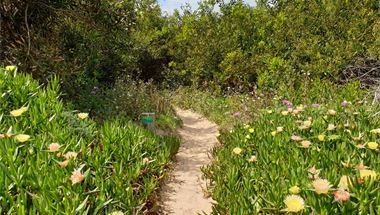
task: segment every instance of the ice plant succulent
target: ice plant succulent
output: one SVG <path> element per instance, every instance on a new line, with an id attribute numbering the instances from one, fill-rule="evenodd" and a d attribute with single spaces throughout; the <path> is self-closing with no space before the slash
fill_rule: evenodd
<path id="1" fill-rule="evenodd" d="M 328 131 L 332 131 L 336 129 L 336 126 L 333 124 L 328 124 L 328 128 L 327 129 Z"/>
<path id="2" fill-rule="evenodd" d="M 60 147 L 61 147 L 60 144 L 56 143 L 51 143 L 53 144 L 49 144 L 48 149 L 49 147 L 49 152 L 55 152 L 59 151 Z"/>
<path id="3" fill-rule="evenodd" d="M 71 159 L 76 160 L 77 157 L 77 153 L 75 152 L 68 152 L 63 156 L 67 159 L 65 160 L 70 160 Z"/>
<path id="4" fill-rule="evenodd" d="M 256 162 L 257 161 L 257 157 L 254 155 L 253 155 L 248 159 L 247 160 L 247 161 L 252 162 Z"/>
<path id="5" fill-rule="evenodd" d="M 307 140 L 303 140 L 302 142 L 301 140 L 301 147 L 304 148 L 310 148 L 311 144 L 311 142 Z"/>
<path id="6" fill-rule="evenodd" d="M 30 135 L 23 134 L 19 134 L 15 136 L 16 141 L 22 143 L 23 143 L 29 140 L 30 139 Z"/>
<path id="7" fill-rule="evenodd" d="M 348 190 L 349 185 L 350 181 L 349 183 L 350 180 L 348 176 L 344 175 L 340 178 L 340 180 L 338 186 L 340 188 Z"/>
<path id="8" fill-rule="evenodd" d="M 369 149 L 376 150 L 377 149 L 379 144 L 375 142 L 369 142 L 367 145 Z"/>
<path id="9" fill-rule="evenodd" d="M 331 186 L 330 182 L 326 179 L 317 179 L 313 181 L 312 184 L 316 193 L 319 194 L 327 194 L 332 186 Z"/>
<path id="10" fill-rule="evenodd" d="M 360 170 L 360 177 L 363 179 L 371 178 L 376 179 L 377 175 L 378 174 L 374 171 L 372 170 L 362 169 L 364 170 Z"/>
<path id="11" fill-rule="evenodd" d="M 298 142 L 303 140 L 302 137 L 294 135 L 292 135 L 291 138 L 291 140 Z"/>
<path id="12" fill-rule="evenodd" d="M 84 119 L 88 118 L 89 114 L 87 113 L 79 113 L 77 114 L 80 119 Z"/>
<path id="13" fill-rule="evenodd" d="M 297 185 L 292 187 L 289 189 L 289 192 L 292 194 L 299 194 L 301 190 Z"/>
<path id="14" fill-rule="evenodd" d="M 334 197 L 334 201 L 341 203 L 348 201 L 350 198 L 350 193 L 345 190 L 345 189 L 340 188 L 338 189 L 333 193 Z"/>
<path id="15" fill-rule="evenodd" d="M 238 147 L 237 147 L 233 149 L 233 153 L 237 155 L 240 155 L 242 151 L 242 149 Z"/>
<path id="16" fill-rule="evenodd" d="M 76 184 L 81 183 L 84 179 L 85 178 L 83 174 L 82 174 L 80 169 L 76 170 L 73 171 L 71 176 L 70 179 L 72 181 L 72 185 Z"/>
<path id="17" fill-rule="evenodd" d="M 28 107 L 21 107 L 21 108 L 11 111 L 10 114 L 11 116 L 16 117 L 20 116 L 28 110 Z"/>
<path id="18" fill-rule="evenodd" d="M 304 200 L 301 196 L 297 195 L 290 195 L 285 198 L 284 202 L 286 206 L 286 209 L 284 209 L 288 212 L 299 212 L 305 209 L 305 204 Z"/>
<path id="19" fill-rule="evenodd" d="M 319 135 L 318 136 L 318 140 L 322 142 L 325 140 L 325 135 L 321 134 Z"/>

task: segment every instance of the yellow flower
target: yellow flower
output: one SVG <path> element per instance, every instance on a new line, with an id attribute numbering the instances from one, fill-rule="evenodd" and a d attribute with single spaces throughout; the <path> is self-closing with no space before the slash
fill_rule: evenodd
<path id="1" fill-rule="evenodd" d="M 87 113 L 78 113 L 78 117 L 81 119 L 85 119 L 88 118 L 89 114 Z"/>
<path id="2" fill-rule="evenodd" d="M 379 144 L 375 142 L 370 142 L 367 144 L 368 148 L 375 150 L 377 149 Z"/>
<path id="3" fill-rule="evenodd" d="M 304 120 L 303 125 L 304 127 L 309 128 L 311 126 L 312 122 L 309 120 L 305 121 Z"/>
<path id="4" fill-rule="evenodd" d="M 286 211 L 291 212 L 297 212 L 302 211 L 305 207 L 305 203 L 303 199 L 303 198 L 298 195 L 290 195 L 285 198 L 284 202 L 287 208 L 286 207 Z"/>
<path id="5" fill-rule="evenodd" d="M 72 173 L 72 174 L 70 178 L 70 181 L 71 179 L 73 185 L 79 183 L 81 183 L 84 179 L 85 178 L 83 174 L 82 174 L 80 170 L 74 170 Z"/>
<path id="6" fill-rule="evenodd" d="M 109 215 L 123 215 L 125 214 L 121 211 L 115 211 L 108 214 Z"/>
<path id="7" fill-rule="evenodd" d="M 330 131 L 335 130 L 336 126 L 333 124 L 329 124 L 327 130 Z"/>
<path id="8" fill-rule="evenodd" d="M 325 135 L 321 134 L 319 135 L 318 136 L 318 140 L 320 141 L 324 141 L 325 139 Z"/>
<path id="9" fill-rule="evenodd" d="M 59 165 L 63 168 L 64 168 L 69 164 L 70 160 L 69 159 L 61 162 L 58 162 Z"/>
<path id="10" fill-rule="evenodd" d="M 296 110 L 299 111 L 304 111 L 304 106 L 302 105 L 300 105 L 296 107 Z"/>
<path id="11" fill-rule="evenodd" d="M 297 186 L 294 186 L 289 189 L 290 193 L 295 194 L 296 194 L 300 193 L 301 189 Z"/>
<path id="12" fill-rule="evenodd" d="M 75 152 L 68 152 L 63 156 L 67 159 L 65 160 L 70 160 L 71 159 L 76 160 L 77 157 L 77 153 Z"/>
<path id="13" fill-rule="evenodd" d="M 16 141 L 20 142 L 21 143 L 28 141 L 30 138 L 30 136 L 25 134 L 19 134 L 15 136 Z"/>
<path id="14" fill-rule="evenodd" d="M 247 136 L 246 134 L 246 139 L 250 139 L 251 138 L 249 134 Z"/>
<path id="15" fill-rule="evenodd" d="M 61 144 L 55 143 L 51 143 L 53 144 L 49 144 L 48 149 L 49 147 L 49 152 L 57 152 L 61 146 L 59 145 Z"/>
<path id="16" fill-rule="evenodd" d="M 10 66 L 6 66 L 5 69 L 6 71 L 11 72 L 15 71 L 17 68 L 16 66 L 12 65 Z"/>
<path id="17" fill-rule="evenodd" d="M 26 107 L 21 107 L 21 108 L 11 111 L 10 113 L 13 117 L 17 117 L 22 115 L 22 114 L 28 110 L 28 108 Z"/>
<path id="18" fill-rule="evenodd" d="M 328 193 L 330 188 L 331 188 L 331 185 L 328 180 L 324 179 L 317 179 L 313 181 L 312 184 L 314 188 L 316 193 L 319 194 L 326 194 Z"/>
<path id="19" fill-rule="evenodd" d="M 380 134 L 380 128 L 376 128 L 378 129 L 373 129 L 369 132 L 371 133 Z"/>
<path id="20" fill-rule="evenodd" d="M 271 110 L 267 110 L 268 115 L 269 114 L 273 113 L 273 111 Z"/>
<path id="21" fill-rule="evenodd" d="M 348 189 L 349 185 L 349 181 L 350 181 L 349 177 L 345 175 L 343 175 L 340 179 L 338 186 L 340 188 L 349 190 Z"/>
<path id="22" fill-rule="evenodd" d="M 333 116 L 336 115 L 336 111 L 331 109 L 329 111 L 328 109 L 328 114 Z"/>
<path id="23" fill-rule="evenodd" d="M 284 116 L 288 115 L 289 112 L 287 111 L 283 111 L 280 113 Z"/>
<path id="24" fill-rule="evenodd" d="M 374 180 L 377 176 L 377 173 L 376 172 L 372 170 L 363 169 L 358 173 L 360 173 L 360 177 L 364 179 L 369 178 L 374 178 Z"/>
<path id="25" fill-rule="evenodd" d="M 275 136 L 277 132 L 276 131 L 272 131 L 271 134 L 273 136 Z"/>
<path id="26" fill-rule="evenodd" d="M 249 131 L 250 133 L 254 133 L 254 128 L 250 128 Z"/>
<path id="27" fill-rule="evenodd" d="M 233 153 L 237 155 L 240 155 L 242 151 L 242 149 L 238 147 L 237 147 L 233 149 Z"/>

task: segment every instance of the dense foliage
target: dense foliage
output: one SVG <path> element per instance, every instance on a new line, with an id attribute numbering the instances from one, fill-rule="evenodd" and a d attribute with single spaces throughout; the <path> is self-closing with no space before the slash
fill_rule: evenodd
<path id="1" fill-rule="evenodd" d="M 261 0 L 255 8 L 249 7 L 241 1 L 232 1 L 227 4 L 220 3 L 220 12 L 216 12 L 213 1 L 203 2 L 199 9 L 193 12 L 185 11 L 183 15 L 177 15 L 171 24 L 176 36 L 171 42 L 174 59 L 170 66 L 173 75 L 179 79 L 186 78 L 200 87 L 215 87 L 220 86 L 225 90 L 228 86 L 241 90 L 253 89 L 256 84 L 259 88 L 270 89 L 275 89 L 282 85 L 297 89 L 299 84 L 305 82 L 310 82 L 321 79 L 337 80 L 342 69 L 359 57 L 368 57 L 379 58 L 379 45 L 380 6 L 377 0 L 353 1 L 340 0 L 336 1 L 306 1 L 302 0 L 290 1 L 285 0 L 269 1 Z"/>
<path id="2" fill-rule="evenodd" d="M 377 108 L 364 105 L 358 100 L 352 103 L 345 101 L 327 104 L 292 105 L 290 101 L 285 100 L 282 106 L 278 105 L 273 109 L 262 109 L 259 118 L 246 125 L 237 125 L 230 131 L 224 131 L 219 138 L 221 145 L 214 149 L 215 161 L 204 170 L 206 176 L 211 180 L 210 187 L 213 199 L 218 203 L 213 207 L 214 214 L 278 214 L 288 212 L 296 212 L 303 214 L 379 214 L 380 184 L 378 179 L 380 170 L 378 159 L 379 153 L 379 120 L 373 118 Z"/>
<path id="3" fill-rule="evenodd" d="M 157 186 L 171 157 L 178 150 L 179 140 L 174 137 L 158 136 L 128 121 L 122 120 L 107 121 L 102 125 L 98 125 L 90 119 L 87 113 L 76 113 L 65 108 L 59 98 L 59 83 L 57 79 L 52 80 L 46 87 L 41 86 L 28 75 L 22 75 L 15 73 L 13 66 L 6 69 L 0 68 L 1 115 L 0 134 L 1 145 L 0 170 L 0 213 L 16 214 L 106 214 L 115 211 L 121 211 L 127 214 L 131 214 L 142 210 L 145 203 Z"/>

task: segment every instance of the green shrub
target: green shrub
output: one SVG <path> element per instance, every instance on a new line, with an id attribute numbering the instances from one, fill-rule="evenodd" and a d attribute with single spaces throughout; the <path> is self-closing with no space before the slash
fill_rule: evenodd
<path id="1" fill-rule="evenodd" d="M 14 72 L 0 68 L 0 115 L 0 148 L 1 152 L 0 161 L 0 213 L 17 214 L 106 214 L 115 210 L 130 214 L 142 209 L 144 203 L 155 189 L 172 155 L 178 150 L 179 140 L 174 137 L 160 137 L 127 121 L 119 120 L 106 122 L 100 127 L 88 117 L 87 113 L 77 113 L 65 110 L 63 104 L 59 99 L 59 83 L 57 79 L 52 80 L 46 87 L 40 86 L 28 75 L 20 75 Z"/>

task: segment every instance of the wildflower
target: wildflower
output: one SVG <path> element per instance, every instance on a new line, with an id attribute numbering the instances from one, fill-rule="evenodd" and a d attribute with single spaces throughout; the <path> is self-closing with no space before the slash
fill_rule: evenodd
<path id="1" fill-rule="evenodd" d="M 340 178 L 340 180 L 338 186 L 340 188 L 349 190 L 348 189 L 349 184 L 349 180 L 350 180 L 348 176 L 344 175 Z"/>
<path id="2" fill-rule="evenodd" d="M 361 163 L 359 165 L 355 166 L 355 169 L 358 170 L 364 170 L 368 169 L 368 166 L 366 166 L 362 163 L 364 162 L 362 160 Z"/>
<path id="3" fill-rule="evenodd" d="M 59 145 L 61 144 L 55 143 L 51 143 L 53 144 L 49 144 L 48 149 L 49 147 L 49 152 L 57 152 L 61 146 Z"/>
<path id="4" fill-rule="evenodd" d="M 371 133 L 380 134 L 380 128 L 376 128 L 378 129 L 373 129 L 369 132 Z"/>
<path id="5" fill-rule="evenodd" d="M 296 109 L 297 110 L 294 110 L 292 111 L 293 115 L 296 115 L 300 113 L 300 111 Z"/>
<path id="6" fill-rule="evenodd" d="M 108 214 L 109 215 L 123 215 L 125 214 L 121 211 L 115 211 Z"/>
<path id="7" fill-rule="evenodd" d="M 21 143 L 28 141 L 30 138 L 30 136 L 25 134 L 19 134 L 15 136 L 16 141 L 20 142 Z"/>
<path id="8" fill-rule="evenodd" d="M 247 160 L 247 161 L 252 162 L 256 162 L 257 161 L 257 157 L 254 155 L 253 155 L 248 159 Z"/>
<path id="9" fill-rule="evenodd" d="M 318 140 L 322 142 L 323 141 L 325 140 L 325 135 L 321 134 L 319 135 L 318 136 Z"/>
<path id="10" fill-rule="evenodd" d="M 369 142 L 367 145 L 369 149 L 376 150 L 377 149 L 379 144 L 375 142 Z"/>
<path id="11" fill-rule="evenodd" d="M 352 136 L 353 140 L 358 141 L 362 139 L 363 136 L 360 132 L 358 136 L 359 137 L 353 137 Z"/>
<path id="12" fill-rule="evenodd" d="M 364 149 L 365 147 L 365 145 L 363 144 L 358 144 L 356 147 L 360 149 Z"/>
<path id="13" fill-rule="evenodd" d="M 287 111 L 290 113 L 294 112 L 293 111 L 293 108 L 292 107 L 288 107 Z"/>
<path id="14" fill-rule="evenodd" d="M 319 194 L 327 194 L 329 190 L 331 187 L 331 185 L 328 180 L 324 179 L 317 179 L 313 181 L 312 184 L 314 188 L 316 193 Z"/>
<path id="15" fill-rule="evenodd" d="M 151 163 L 150 162 L 149 158 L 143 158 L 143 160 L 142 161 L 144 165 Z"/>
<path id="16" fill-rule="evenodd" d="M 341 203 L 344 202 L 348 201 L 350 198 L 350 193 L 345 190 L 340 188 L 333 193 L 334 197 L 334 201 Z"/>
<path id="17" fill-rule="evenodd" d="M 11 116 L 16 117 L 20 116 L 29 109 L 26 107 L 21 107 L 21 108 L 11 111 L 10 114 Z"/>
<path id="18" fill-rule="evenodd" d="M 238 147 L 237 147 L 233 149 L 233 153 L 237 155 L 240 155 L 242 151 L 242 149 Z"/>
<path id="19" fill-rule="evenodd" d="M 70 178 L 70 181 L 71 179 L 73 185 L 79 183 L 81 183 L 84 179 L 85 178 L 83 174 L 82 175 L 81 170 L 74 170 L 72 173 L 72 174 Z"/>
<path id="20" fill-rule="evenodd" d="M 336 126 L 333 124 L 329 124 L 327 130 L 330 131 L 335 130 Z"/>
<path id="21" fill-rule="evenodd" d="M 312 122 L 309 120 L 305 121 L 304 120 L 303 125 L 304 127 L 309 128 L 311 126 Z"/>
<path id="22" fill-rule="evenodd" d="M 309 175 L 308 173 L 308 177 L 311 179 L 318 179 L 319 177 L 320 170 L 316 169 L 316 167 L 314 166 L 312 167 L 308 170 Z"/>
<path id="23" fill-rule="evenodd" d="M 316 103 L 312 104 L 311 106 L 316 108 L 320 107 L 320 105 Z"/>
<path id="24" fill-rule="evenodd" d="M 300 193 L 301 189 L 297 186 L 294 186 L 289 189 L 290 193 L 295 194 L 296 194 Z"/>
<path id="25" fill-rule="evenodd" d="M 303 140 L 302 137 L 293 135 L 291 136 L 291 140 L 295 141 L 299 142 L 297 141 L 302 141 Z"/>
<path id="26" fill-rule="evenodd" d="M 273 136 L 274 136 L 278 133 L 276 131 L 272 131 L 271 134 Z"/>
<path id="27" fill-rule="evenodd" d="M 249 131 L 250 133 L 254 133 L 254 128 L 250 128 Z"/>
<path id="28" fill-rule="evenodd" d="M 241 115 L 241 113 L 239 112 L 237 112 L 232 115 L 235 117 L 240 117 Z"/>
<path id="29" fill-rule="evenodd" d="M 227 111 L 228 112 L 224 112 L 225 115 L 229 115 L 231 113 Z"/>
<path id="30" fill-rule="evenodd" d="M 75 152 L 68 152 L 63 156 L 67 159 L 65 160 L 70 160 L 71 159 L 76 160 L 77 157 L 77 153 Z"/>
<path id="31" fill-rule="evenodd" d="M 80 119 L 84 119 L 88 118 L 89 114 L 87 113 L 79 113 L 77 114 Z"/>
<path id="32" fill-rule="evenodd" d="M 304 202 L 303 198 L 298 195 L 290 195 L 285 198 L 284 202 L 287 208 L 285 210 L 289 212 L 298 212 L 304 210 L 305 206 L 305 202 Z"/>
<path id="33" fill-rule="evenodd" d="M 341 104 L 342 107 L 346 107 L 348 104 L 348 103 L 345 99 Z"/>
<path id="34" fill-rule="evenodd" d="M 311 144 L 311 142 L 307 140 L 303 140 L 301 143 L 301 147 L 304 148 L 310 148 Z"/>
<path id="35" fill-rule="evenodd" d="M 283 127 L 277 127 L 276 130 L 277 133 L 279 133 L 283 131 Z"/>
<path id="36" fill-rule="evenodd" d="M 289 112 L 287 111 L 283 111 L 280 113 L 284 116 L 287 116 Z"/>
<path id="37" fill-rule="evenodd" d="M 249 134 L 247 135 L 246 136 L 246 137 L 244 138 L 249 139 L 251 138 Z"/>
<path id="38" fill-rule="evenodd" d="M 67 167 L 68 163 L 69 165 L 70 160 L 64 160 L 66 161 L 58 162 L 59 165 L 63 168 Z"/>
<path id="39" fill-rule="evenodd" d="M 6 71 L 11 72 L 15 71 L 17 68 L 16 66 L 12 65 L 10 66 L 6 66 L 5 69 Z"/>
<path id="40" fill-rule="evenodd" d="M 269 114 L 273 113 L 273 111 L 271 110 L 267 110 L 268 115 Z"/>
<path id="41" fill-rule="evenodd" d="M 375 179 L 377 177 L 377 173 L 375 171 L 371 170 L 363 169 L 364 170 L 360 170 L 359 175 L 360 173 L 360 176 L 362 179 L 371 178 Z"/>
<path id="42" fill-rule="evenodd" d="M 296 111 L 297 110 L 301 112 L 304 111 L 304 106 L 302 105 L 300 105 L 296 107 Z"/>
<path id="43" fill-rule="evenodd" d="M 334 116 L 335 114 L 336 116 L 336 111 L 331 109 L 329 110 L 328 111 L 328 115 Z"/>

